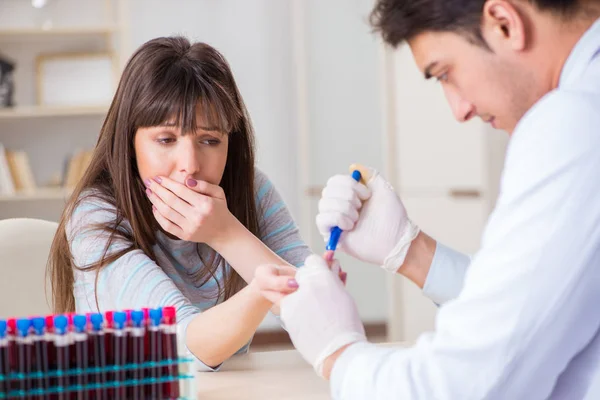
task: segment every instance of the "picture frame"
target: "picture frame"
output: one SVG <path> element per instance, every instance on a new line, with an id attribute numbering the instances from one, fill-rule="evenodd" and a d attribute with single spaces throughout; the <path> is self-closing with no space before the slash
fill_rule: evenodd
<path id="1" fill-rule="evenodd" d="M 77 107 L 106 106 L 111 102 L 116 85 L 116 59 L 111 52 L 98 52 L 96 53 L 60 53 L 39 55 L 36 60 L 37 82 L 37 102 L 39 106 L 66 107 Z"/>

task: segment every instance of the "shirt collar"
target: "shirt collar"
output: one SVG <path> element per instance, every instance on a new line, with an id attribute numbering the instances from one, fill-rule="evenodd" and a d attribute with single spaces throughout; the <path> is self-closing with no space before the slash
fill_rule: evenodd
<path id="1" fill-rule="evenodd" d="M 568 85 L 580 76 L 585 70 L 591 61 L 600 51 L 600 18 L 584 33 L 571 52 L 562 70 L 559 82 L 559 87 Z"/>

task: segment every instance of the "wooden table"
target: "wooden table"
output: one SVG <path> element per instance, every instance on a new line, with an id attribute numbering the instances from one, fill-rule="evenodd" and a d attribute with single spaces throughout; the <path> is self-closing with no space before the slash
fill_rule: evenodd
<path id="1" fill-rule="evenodd" d="M 311 366 L 307 364 L 296 350 L 285 350 L 251 353 L 235 357 L 227 361 L 219 372 L 197 372 L 195 385 L 199 400 L 233 400 L 237 399 L 254 400 L 303 400 L 307 399 L 316 400 L 329 400 L 329 382 L 318 377 Z M 405 346 L 401 343 L 390 343 L 383 346 Z"/>
<path id="2" fill-rule="evenodd" d="M 302 400 L 306 399 L 323 400 L 330 399 L 328 382 L 318 377 L 311 366 L 304 360 L 296 350 L 286 350 L 251 353 L 235 357 L 227 361 L 219 372 L 197 372 L 196 387 L 199 400 L 267 399 L 290 400 Z"/>

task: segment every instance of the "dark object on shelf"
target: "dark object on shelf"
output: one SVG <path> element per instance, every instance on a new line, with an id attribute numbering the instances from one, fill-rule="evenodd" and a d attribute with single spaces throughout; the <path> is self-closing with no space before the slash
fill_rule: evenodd
<path id="1" fill-rule="evenodd" d="M 13 78 L 14 64 L 5 59 L 0 59 L 0 108 L 13 106 L 14 97 L 14 80 Z"/>

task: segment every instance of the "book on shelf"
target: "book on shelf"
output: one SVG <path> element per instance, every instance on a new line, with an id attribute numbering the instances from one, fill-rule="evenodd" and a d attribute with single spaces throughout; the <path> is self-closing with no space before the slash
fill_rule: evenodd
<path id="1" fill-rule="evenodd" d="M 93 150 L 82 150 L 80 149 L 75 151 L 68 161 L 66 167 L 66 171 L 65 176 L 63 180 L 63 186 L 69 189 L 74 188 L 83 176 L 89 165 L 91 161 Z"/>
<path id="2" fill-rule="evenodd" d="M 27 152 L 20 150 L 9 150 L 0 142 L 0 195 L 5 196 L 14 196 L 20 194 L 35 194 L 40 188 L 36 183 Z M 45 189 L 66 189 L 67 191 L 74 188 L 81 179 L 90 164 L 93 152 L 93 150 L 84 150 L 78 149 L 67 159 L 63 176 L 56 177 Z"/>
<path id="3" fill-rule="evenodd" d="M 18 193 L 33 193 L 37 188 L 27 153 L 24 151 L 8 150 L 0 143 L 0 193 L 4 195 L 14 195 Z"/>
<path id="4" fill-rule="evenodd" d="M 15 186 L 12 176 L 9 164 L 7 154 L 7 150 L 1 142 L 0 145 L 0 194 L 5 195 L 13 195 L 17 192 Z"/>
<path id="5" fill-rule="evenodd" d="M 37 188 L 27 153 L 24 151 L 7 151 L 6 154 L 14 185 L 17 192 L 34 192 Z"/>

